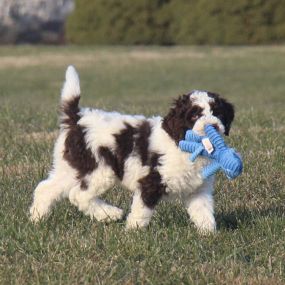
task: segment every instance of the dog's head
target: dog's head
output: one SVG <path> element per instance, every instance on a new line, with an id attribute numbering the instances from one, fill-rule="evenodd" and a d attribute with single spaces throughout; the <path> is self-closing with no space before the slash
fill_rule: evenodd
<path id="1" fill-rule="evenodd" d="M 192 129 L 201 135 L 204 135 L 204 126 L 207 124 L 211 124 L 215 126 L 221 134 L 229 135 L 231 124 L 234 118 L 234 106 L 228 102 L 217 94 L 205 91 L 194 91 L 186 95 L 183 95 L 176 99 L 168 114 L 164 117 L 162 125 L 164 129 L 175 141 L 177 143 L 185 137 L 185 134 L 188 129 Z"/>

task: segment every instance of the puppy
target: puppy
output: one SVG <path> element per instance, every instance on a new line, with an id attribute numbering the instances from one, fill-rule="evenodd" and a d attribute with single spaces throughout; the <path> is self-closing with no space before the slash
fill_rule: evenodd
<path id="1" fill-rule="evenodd" d="M 204 181 L 201 176 L 201 170 L 208 162 L 206 158 L 198 158 L 194 163 L 189 160 L 189 153 L 182 152 L 178 146 L 179 141 L 183 139 L 187 130 L 192 129 L 202 135 L 205 124 L 213 124 L 222 133 L 228 135 L 234 116 L 234 109 L 232 105 L 214 93 L 203 91 L 194 91 L 177 99 L 165 117 L 158 116 L 149 118 L 139 115 L 126 115 L 115 112 L 106 112 L 99 109 L 79 108 L 80 92 L 79 78 L 74 67 L 69 66 L 66 72 L 66 80 L 62 89 L 61 102 L 60 134 L 55 144 L 52 168 L 47 179 L 39 183 L 34 192 L 33 204 L 30 209 L 31 220 L 35 222 L 48 214 L 53 204 L 65 197 L 82 212 L 99 221 L 108 221 L 122 219 L 123 211 L 119 208 L 109 204 L 98 197 L 116 184 L 128 189 L 134 194 L 131 209 L 126 222 L 127 228 L 144 227 L 148 225 L 158 202 L 163 199 L 167 200 L 180 199 L 184 204 L 191 219 L 199 230 L 203 232 L 215 232 L 216 225 L 213 213 L 213 178 Z"/>

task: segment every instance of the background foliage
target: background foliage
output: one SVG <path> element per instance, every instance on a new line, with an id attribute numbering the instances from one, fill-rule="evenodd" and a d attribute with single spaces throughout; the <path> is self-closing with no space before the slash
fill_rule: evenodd
<path id="1" fill-rule="evenodd" d="M 273 0 L 238 0 L 234 1 L 214 0 L 210 1 L 206 0 L 116 0 L 111 1 L 99 0 L 76 0 L 76 7 L 74 12 L 67 21 L 66 30 L 67 40 L 73 43 L 82 44 L 156 44 L 160 45 L 181 44 L 253 44 L 281 43 L 285 41 L 285 1 Z"/>

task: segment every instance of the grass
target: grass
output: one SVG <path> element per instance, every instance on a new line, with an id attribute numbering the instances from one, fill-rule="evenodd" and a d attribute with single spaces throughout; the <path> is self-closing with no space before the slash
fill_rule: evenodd
<path id="1" fill-rule="evenodd" d="M 285 284 L 285 154 L 285 111 L 285 46 L 224 48 L 216 47 L 133 48 L 115 47 L 40 47 L 20 46 L 0 48 L 0 240 L 0 284 L 7 284 Z M 46 220 L 35 226 L 29 222 L 28 211 L 34 189 L 39 181 L 46 177 L 50 166 L 57 122 L 59 94 L 66 66 L 71 63 L 75 64 L 80 71 L 82 90 L 82 105 L 148 115 L 165 114 L 172 99 L 178 95 L 193 89 L 205 89 L 219 92 L 236 105 L 236 117 L 231 136 L 226 140 L 243 154 L 245 167 L 243 175 L 234 181 L 228 181 L 222 174 L 217 177 L 215 197 L 218 231 L 215 235 L 200 237 L 180 204 L 160 204 L 150 226 L 145 230 L 125 232 L 125 221 L 105 225 L 89 219 L 66 201 L 57 206 Z M 115 188 L 105 198 L 120 206 L 127 212 L 130 206 L 130 195 Z"/>

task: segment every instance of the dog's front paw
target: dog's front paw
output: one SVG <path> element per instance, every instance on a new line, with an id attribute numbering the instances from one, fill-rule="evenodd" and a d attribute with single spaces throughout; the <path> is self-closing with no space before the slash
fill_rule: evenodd
<path id="1" fill-rule="evenodd" d="M 34 205 L 32 205 L 29 210 L 30 214 L 30 221 L 33 221 L 31 222 L 36 223 L 40 221 L 44 215 L 43 211 L 39 208 Z"/>
<path id="2" fill-rule="evenodd" d="M 199 233 L 203 235 L 207 235 L 212 234 L 216 232 L 216 224 L 215 219 L 211 217 L 212 218 L 204 219 L 198 223 L 196 223 L 196 226 Z"/>
<path id="3" fill-rule="evenodd" d="M 131 215 L 128 215 L 126 223 L 126 228 L 127 230 L 134 229 L 143 228 L 147 227 L 150 221 L 150 218 L 146 217 L 141 218 L 135 217 L 130 214 Z"/>

